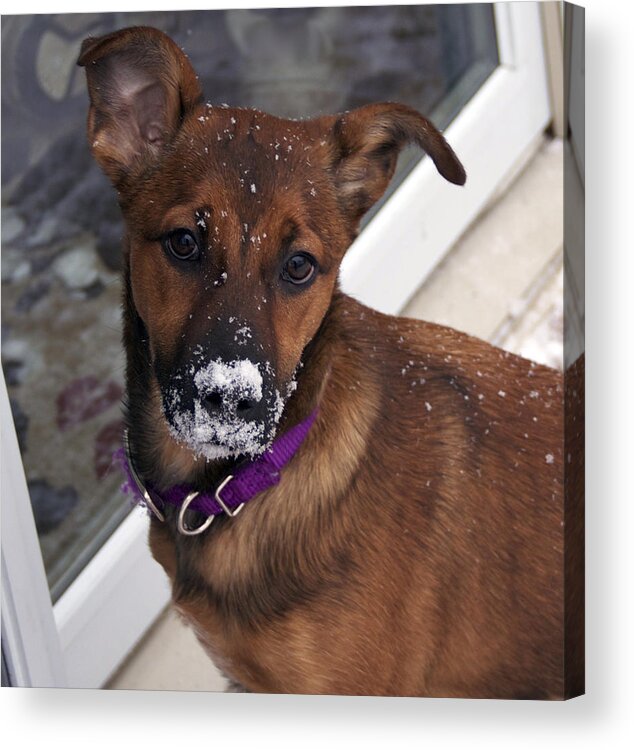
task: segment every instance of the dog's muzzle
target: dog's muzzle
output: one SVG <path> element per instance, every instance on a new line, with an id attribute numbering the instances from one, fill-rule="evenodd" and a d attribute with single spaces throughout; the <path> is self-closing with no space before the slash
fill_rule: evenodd
<path id="1" fill-rule="evenodd" d="M 195 453 L 209 460 L 245 455 L 253 457 L 262 453 L 272 441 L 287 398 L 294 388 L 294 380 L 283 396 L 275 386 L 274 371 L 269 363 L 255 363 L 248 359 L 237 359 L 229 361 L 216 358 L 197 367 L 190 364 L 185 372 L 181 371 L 172 377 L 167 391 L 163 390 L 164 413 L 173 437 Z"/>

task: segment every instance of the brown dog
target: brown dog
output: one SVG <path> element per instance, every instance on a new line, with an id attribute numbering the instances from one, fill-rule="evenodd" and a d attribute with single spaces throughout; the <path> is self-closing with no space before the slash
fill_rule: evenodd
<path id="1" fill-rule="evenodd" d="M 444 178 L 461 185 L 466 175 L 452 150 L 429 122 L 407 106 L 379 104 L 309 121 L 286 121 L 257 111 L 205 105 L 195 74 L 182 51 L 162 33 L 150 28 L 131 28 L 83 43 L 79 64 L 86 67 L 90 97 L 88 136 L 96 159 L 116 187 L 125 220 L 125 332 L 129 432 L 133 461 L 144 482 L 162 492 L 182 483 L 202 491 L 215 488 L 246 456 L 253 457 L 317 409 L 317 418 L 301 447 L 282 471 L 279 484 L 259 494 L 236 518 L 222 517 L 197 537 L 178 533 L 177 509 L 164 508 L 165 522 L 152 518 L 150 548 L 172 580 L 174 602 L 218 666 L 244 689 L 269 692 L 529 698 L 564 696 L 563 525 L 563 398 L 560 375 L 449 328 L 375 313 L 338 291 L 337 270 L 363 215 L 387 188 L 401 146 L 414 141 L 429 154 Z M 212 365 L 229 373 L 244 365 L 257 373 L 257 387 L 228 404 L 225 392 L 201 392 Z"/>

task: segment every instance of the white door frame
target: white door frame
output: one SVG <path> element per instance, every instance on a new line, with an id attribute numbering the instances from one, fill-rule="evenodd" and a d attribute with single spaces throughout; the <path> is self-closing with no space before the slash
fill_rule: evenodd
<path id="1" fill-rule="evenodd" d="M 2 573 L 1 609 L 2 615 L 2 646 L 12 686 L 62 687 L 67 685 L 64 663 L 34 520 L 3 372 L 0 371 L 1 483 L 2 509 L 1 541 Z"/>
<path id="2" fill-rule="evenodd" d="M 342 266 L 342 288 L 380 311 L 397 314 L 437 263 L 487 203 L 500 183 L 550 120 L 550 109 L 538 2 L 494 4 L 500 64 L 445 133 L 464 164 L 469 177 L 465 188 L 450 185 L 438 176 L 429 158 L 419 162 L 351 247 Z M 0 392 L 2 428 L 2 584 L 2 609 L 3 647 L 9 656 L 12 679 L 20 686 L 102 687 L 170 599 L 168 585 L 162 569 L 151 558 L 147 544 L 147 518 L 133 510 L 52 608 L 3 377 Z"/>

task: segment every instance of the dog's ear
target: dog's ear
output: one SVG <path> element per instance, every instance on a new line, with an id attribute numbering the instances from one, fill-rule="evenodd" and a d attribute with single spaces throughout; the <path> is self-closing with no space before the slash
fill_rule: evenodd
<path id="1" fill-rule="evenodd" d="M 365 106 L 335 118 L 331 126 L 331 139 L 333 147 L 333 171 L 340 202 L 354 229 L 363 215 L 383 194 L 395 170 L 398 155 L 402 147 L 409 143 L 415 143 L 428 153 L 441 175 L 454 184 L 463 185 L 467 179 L 463 166 L 440 132 L 424 117 L 415 110 L 405 105 L 386 103 Z"/>
<path id="2" fill-rule="evenodd" d="M 78 63 L 86 69 L 90 106 L 88 117 L 88 136 L 94 158 L 117 187 L 128 177 L 147 164 L 175 134 L 186 112 L 202 100 L 202 93 L 195 73 L 187 57 L 171 39 L 157 29 L 146 27 L 131 27 L 97 38 L 88 38 L 83 41 Z"/>

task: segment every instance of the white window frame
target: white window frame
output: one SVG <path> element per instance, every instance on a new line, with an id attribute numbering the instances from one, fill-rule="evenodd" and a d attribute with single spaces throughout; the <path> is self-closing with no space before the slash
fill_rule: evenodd
<path id="1" fill-rule="evenodd" d="M 344 290 L 371 306 L 387 313 L 398 313 L 434 267 L 484 207 L 512 168 L 541 134 L 551 118 L 539 6 L 536 2 L 494 4 L 500 64 L 444 133 L 466 167 L 469 179 L 463 189 L 448 184 L 437 174 L 430 159 L 423 159 L 409 174 L 349 250 L 342 266 L 341 279 Z M 6 390 L 3 378 L 0 391 L 2 430 L 2 625 L 3 649 L 8 656 L 11 678 L 17 685 L 34 686 L 102 687 L 169 601 L 169 587 L 161 567 L 152 560 L 147 544 L 147 518 L 138 511 L 131 512 L 53 607 L 51 603 Z"/>
<path id="2" fill-rule="evenodd" d="M 398 314 L 432 270 L 486 205 L 500 184 L 550 122 L 551 115 L 539 3 L 532 2 L 495 3 L 494 9 L 500 64 L 444 133 L 464 165 L 467 173 L 467 183 L 463 188 L 452 185 L 439 176 L 431 160 L 427 157 L 418 163 L 347 252 L 341 267 L 342 289 L 364 303 L 387 314 Z"/>

